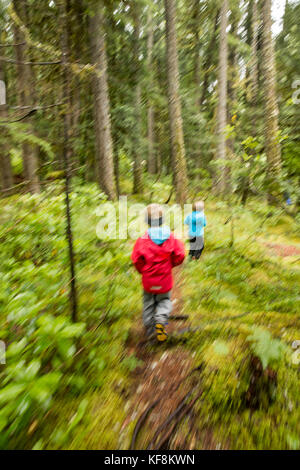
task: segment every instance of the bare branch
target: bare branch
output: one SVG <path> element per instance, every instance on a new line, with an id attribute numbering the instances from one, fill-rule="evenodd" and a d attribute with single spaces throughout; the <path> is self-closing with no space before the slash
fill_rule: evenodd
<path id="1" fill-rule="evenodd" d="M 19 65 L 29 65 L 33 66 L 38 65 L 57 65 L 63 63 L 60 61 L 62 60 L 50 62 L 52 61 L 46 62 L 48 61 L 42 62 L 20 61 L 13 59 L 6 58 L 2 56 L 0 56 L 0 61 L 2 61 L 6 63 L 9 63 Z"/>
<path id="2" fill-rule="evenodd" d="M 55 103 L 50 105 L 43 106 L 39 106 L 32 108 L 29 106 L 25 106 L 13 107 L 13 109 L 30 109 L 29 112 L 22 116 L 16 119 L 7 121 L 0 121 L 0 125 L 5 125 L 7 124 L 21 121 L 30 116 L 36 112 L 40 110 L 48 109 L 54 107 L 64 105 L 63 101 L 59 103 Z"/>
<path id="3" fill-rule="evenodd" d="M 26 42 L 20 42 L 22 43 L 18 43 L 4 44 L 0 44 L 0 48 L 11 47 L 16 47 L 26 45 Z"/>
<path id="4" fill-rule="evenodd" d="M 42 110 L 54 107 L 63 105 L 65 103 L 61 102 L 58 102 L 60 103 L 55 103 L 50 105 L 40 106 L 34 106 L 34 107 L 29 105 L 27 106 L 8 106 L 8 108 L 13 109 L 20 110 L 31 109 L 38 110 Z"/>
<path id="5" fill-rule="evenodd" d="M 0 125 L 4 125 L 12 123 L 21 121 L 30 116 L 36 112 L 37 112 L 37 109 L 33 109 L 29 111 L 29 112 L 22 116 L 16 119 L 12 120 L 4 121 L 0 121 Z"/>

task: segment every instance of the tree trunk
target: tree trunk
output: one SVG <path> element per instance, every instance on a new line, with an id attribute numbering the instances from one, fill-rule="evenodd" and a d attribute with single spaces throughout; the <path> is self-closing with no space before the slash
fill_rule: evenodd
<path id="1" fill-rule="evenodd" d="M 148 172 L 151 174 L 155 174 L 157 170 L 156 166 L 156 158 L 154 146 L 154 109 L 150 98 L 148 101 L 147 124 L 148 150 Z M 153 14 L 150 6 L 149 5 L 148 18 L 148 23 L 147 52 L 147 61 L 148 75 L 150 78 L 149 88 L 151 89 L 153 84 L 152 69 L 153 41 L 154 41 L 153 20 Z"/>
<path id="2" fill-rule="evenodd" d="M 280 192 L 281 158 L 280 145 L 278 141 L 278 111 L 276 95 L 276 82 L 274 48 L 271 29 L 272 24 L 271 13 L 271 0 L 262 0 L 262 7 L 263 29 L 263 45 L 262 49 L 263 57 L 263 64 L 264 78 L 263 82 L 265 103 L 265 150 L 267 158 L 268 169 L 267 174 L 267 183 L 268 199 L 270 203 L 276 199 Z"/>
<path id="3" fill-rule="evenodd" d="M 39 178 L 37 173 L 38 169 L 38 150 L 36 146 L 26 142 L 23 145 L 23 159 L 24 175 L 27 182 L 28 180 L 28 188 L 31 193 L 36 193 L 40 192 L 40 187 Z M 19 64 L 17 67 L 17 80 L 18 84 L 19 106 L 30 106 L 34 107 L 35 95 L 32 70 L 30 65 L 25 65 Z M 25 45 L 25 37 L 20 28 L 16 25 L 14 25 L 14 31 L 15 43 L 24 43 L 22 46 L 15 46 L 16 58 L 18 62 L 24 62 L 28 56 L 28 49 L 26 43 Z M 13 2 L 14 8 L 21 20 L 26 26 L 28 7 L 27 0 L 22 1 L 14 0 Z M 28 131 L 29 135 L 34 133 L 32 125 L 30 123 Z"/>
<path id="4" fill-rule="evenodd" d="M 114 173 L 114 169 L 113 146 L 111 134 L 110 105 L 107 77 L 107 64 L 104 23 L 103 8 L 102 2 L 98 2 L 95 8 L 94 15 L 90 17 L 90 37 L 92 53 L 92 61 L 96 66 L 98 74 L 94 74 L 92 78 L 92 86 L 95 104 L 94 106 L 96 145 L 96 173 L 99 184 L 101 188 L 107 195 L 112 200 L 116 198 L 116 189 Z"/>
<path id="5" fill-rule="evenodd" d="M 135 121 L 135 134 L 133 137 L 134 147 L 133 151 L 134 161 L 134 166 L 133 173 L 134 171 L 133 193 L 136 194 L 142 193 L 143 189 L 143 173 L 141 153 L 141 145 L 140 141 L 141 133 L 141 87 L 139 83 L 135 86 L 134 99 Z"/>
<path id="6" fill-rule="evenodd" d="M 135 126 L 133 140 L 134 145 L 133 150 L 134 163 L 133 174 L 133 193 L 135 194 L 142 193 L 143 189 L 143 173 L 141 149 L 141 88 L 140 83 L 141 69 L 139 56 L 140 52 L 140 10 L 137 4 L 132 7 L 132 11 L 134 24 L 134 58 L 133 58 L 135 66 L 134 89 L 134 102 L 135 122 Z"/>
<path id="7" fill-rule="evenodd" d="M 258 47 L 259 21 L 258 9 L 257 0 L 253 0 L 252 9 L 252 27 L 251 50 L 251 60 L 250 69 L 249 100 L 252 104 L 253 108 L 255 108 L 257 102 L 258 84 L 258 53 L 257 55 Z M 253 125 L 253 130 L 255 128 Z"/>
<path id="8" fill-rule="evenodd" d="M 200 109 L 200 52 L 200 39 L 199 34 L 200 12 L 200 0 L 195 0 L 193 7 L 193 25 L 192 25 L 194 37 L 194 69 L 195 95 L 195 100 L 198 113 Z"/>
<path id="9" fill-rule="evenodd" d="M 205 55 L 205 60 L 203 66 L 203 73 L 204 75 L 202 87 L 202 92 L 200 102 L 200 106 L 201 108 L 206 98 L 208 86 L 209 70 L 211 66 L 212 62 L 214 46 L 216 41 L 216 35 L 219 17 L 220 15 L 220 11 L 218 10 L 215 17 L 214 26 L 212 33 L 211 38 L 208 45 L 206 54 Z"/>
<path id="10" fill-rule="evenodd" d="M 228 88 L 227 86 L 228 94 L 227 117 L 227 122 L 231 124 L 235 121 L 233 117 L 237 107 L 236 84 L 237 79 L 238 75 L 237 62 L 237 47 L 234 43 L 229 47 L 228 58 Z M 231 35 L 237 39 L 238 39 L 238 30 L 240 14 L 239 0 L 236 5 L 234 10 L 231 10 L 230 20 L 231 24 Z M 234 145 L 235 141 L 233 136 L 230 136 L 227 140 L 227 152 L 228 160 L 232 161 L 235 157 L 234 152 Z M 232 188 L 231 181 L 231 169 L 228 165 L 225 168 L 225 189 L 227 193 L 230 193 Z"/>
<path id="11" fill-rule="evenodd" d="M 1 182 L 2 188 L 4 191 L 4 196 L 9 195 L 12 191 L 8 191 L 13 185 L 13 176 L 10 158 L 6 143 L 6 130 L 4 126 L 1 126 L 2 142 L 0 153 L 0 162 Z M 2 63 L 0 60 L 0 81 L 3 82 L 3 104 L 0 104 L 0 120 L 6 120 L 7 116 L 6 96 L 5 87 L 5 77 Z"/>
<path id="12" fill-rule="evenodd" d="M 258 9 L 257 0 L 252 0 L 252 13 L 251 30 L 252 34 L 251 41 L 251 50 L 250 69 L 249 74 L 248 97 L 247 101 L 251 110 L 251 133 L 254 137 L 256 133 L 256 108 L 257 104 L 258 84 L 258 43 L 259 21 Z M 242 198 L 241 203 L 245 205 L 249 194 L 250 188 L 250 179 L 248 175 L 244 179 Z M 251 166 L 251 159 L 250 164 Z"/>
<path id="13" fill-rule="evenodd" d="M 184 140 L 182 124 L 181 105 L 179 91 L 179 81 L 178 58 L 177 49 L 176 26 L 176 11 L 175 0 L 165 0 L 166 31 L 167 53 L 168 98 L 169 113 L 172 161 L 176 199 L 177 203 L 184 204 L 187 196 L 187 179 Z"/>
<path id="14" fill-rule="evenodd" d="M 64 0 L 61 4 L 62 32 L 62 62 L 64 66 L 63 69 L 63 88 L 65 100 L 65 104 L 63 116 L 64 120 L 63 145 L 63 157 L 65 176 L 65 192 L 66 214 L 66 236 L 68 244 L 70 272 L 70 291 L 71 317 L 73 322 L 77 322 L 77 291 L 76 284 L 75 261 L 75 257 L 73 244 L 73 240 L 71 216 L 70 197 L 71 170 L 70 166 L 72 153 L 70 145 L 71 125 L 71 113 L 70 85 L 71 79 L 69 70 L 66 66 L 66 64 L 69 60 L 69 48 L 68 25 L 68 17 L 70 5 L 68 0 Z"/>
<path id="15" fill-rule="evenodd" d="M 80 167 L 83 163 L 78 152 L 76 150 L 76 142 L 81 141 L 83 136 L 82 127 L 80 126 L 82 114 L 83 102 L 82 90 L 80 77 L 76 74 L 72 74 L 70 78 L 71 107 L 71 139 L 72 157 L 74 165 Z M 80 62 L 85 52 L 86 43 L 79 31 L 82 31 L 82 20 L 85 15 L 85 6 L 82 0 L 71 0 L 69 6 L 71 14 L 67 21 L 68 31 L 68 36 L 70 39 L 70 62 Z M 86 33 L 84 31 L 84 39 Z"/>
<path id="16" fill-rule="evenodd" d="M 227 39 L 227 22 L 228 0 L 224 0 L 222 3 L 221 11 L 219 43 L 219 57 L 218 80 L 218 97 L 217 120 L 217 150 L 216 159 L 219 163 L 215 175 L 215 187 L 216 193 L 220 195 L 224 193 L 226 181 L 226 172 L 225 168 L 226 158 L 226 139 L 225 130 L 227 122 L 227 56 L 228 52 Z"/>
<path id="17" fill-rule="evenodd" d="M 195 153 L 196 161 L 196 167 L 201 168 L 202 153 L 201 150 L 201 116 L 200 112 L 201 108 L 201 97 L 200 62 L 200 38 L 199 34 L 200 18 L 200 0 L 195 0 L 193 4 L 192 20 L 192 28 L 194 36 L 194 73 L 195 95 L 195 106 L 198 117 L 197 123 L 195 123 L 195 133 L 197 134 L 198 138 L 197 148 Z"/>

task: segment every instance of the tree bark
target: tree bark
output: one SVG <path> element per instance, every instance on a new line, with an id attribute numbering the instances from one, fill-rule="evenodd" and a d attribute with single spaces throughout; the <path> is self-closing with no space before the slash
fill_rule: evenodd
<path id="1" fill-rule="evenodd" d="M 201 107 L 201 90 L 200 67 L 200 52 L 201 44 L 199 32 L 200 22 L 200 10 L 201 4 L 200 0 L 194 0 L 193 4 L 192 21 L 192 28 L 194 36 L 194 74 L 195 96 L 195 106 L 196 112 L 198 116 L 197 122 L 195 125 L 195 132 L 198 136 L 198 143 L 197 148 L 195 153 L 196 161 L 196 167 L 201 168 L 202 159 L 201 144 L 201 113 L 200 115 Z"/>
<path id="2" fill-rule="evenodd" d="M 252 27 L 251 50 L 251 57 L 250 72 L 249 95 L 249 102 L 253 103 L 253 109 L 257 103 L 258 83 L 258 44 L 259 24 L 259 20 L 257 0 L 253 0 L 252 9 Z"/>
<path id="3" fill-rule="evenodd" d="M 111 132 L 110 105 L 107 77 L 107 64 L 104 23 L 103 8 L 102 2 L 98 2 L 94 12 L 94 16 L 90 16 L 90 39 L 92 51 L 92 62 L 97 65 L 96 69 L 99 74 L 92 77 L 92 86 L 95 104 L 94 107 L 95 127 L 96 141 L 96 173 L 99 184 L 101 188 L 112 201 L 116 198 L 116 189 L 114 173 L 114 169 L 113 146 Z"/>
<path id="4" fill-rule="evenodd" d="M 177 49 L 176 26 L 176 9 L 175 0 L 165 0 L 166 33 L 167 51 L 167 62 L 168 92 L 169 115 L 170 127 L 171 149 L 173 172 L 177 203 L 184 204 L 187 196 L 187 182 L 186 165 L 184 141 L 182 121 L 180 95 L 179 94 L 179 80 L 178 57 Z"/>
<path id="5" fill-rule="evenodd" d="M 217 120 L 217 150 L 216 159 L 219 163 L 215 173 L 215 187 L 216 193 L 220 195 L 224 193 L 226 182 L 226 139 L 225 130 L 227 122 L 227 57 L 228 53 L 227 38 L 227 22 L 228 0 L 223 0 L 221 10 L 219 45 L 219 57 L 218 80 L 218 97 Z"/>
<path id="6" fill-rule="evenodd" d="M 257 0 L 252 0 L 252 4 L 251 7 L 252 11 L 251 28 L 251 55 L 249 73 L 249 83 L 248 88 L 247 99 L 249 106 L 251 110 L 251 132 L 252 136 L 255 136 L 256 130 L 256 108 L 257 104 L 258 84 L 258 44 L 259 22 L 258 7 Z M 250 177 L 247 175 L 244 180 L 243 190 L 241 202 L 245 205 L 249 194 L 250 188 Z M 251 159 L 250 164 L 251 166 Z"/>
<path id="7" fill-rule="evenodd" d="M 194 45 L 194 72 L 195 92 L 196 90 L 195 97 L 196 107 L 199 112 L 200 108 L 200 69 L 200 40 L 199 33 L 200 11 L 200 0 L 195 0 L 193 6 L 193 23 Z"/>
<path id="8" fill-rule="evenodd" d="M 23 145 L 23 159 L 24 175 L 27 182 L 28 180 L 28 188 L 31 193 L 36 193 L 40 192 L 40 187 L 39 178 L 37 173 L 38 169 L 38 150 L 36 146 L 26 142 Z M 19 64 L 17 67 L 17 77 L 19 101 L 19 106 L 34 106 L 35 96 L 33 74 L 30 65 L 23 65 Z M 23 45 L 15 47 L 17 61 L 22 62 L 26 61 L 28 53 L 28 49 L 26 44 L 25 37 L 20 28 L 16 25 L 14 25 L 14 30 L 15 44 L 24 43 Z M 28 7 L 27 0 L 20 1 L 16 0 L 13 1 L 14 9 L 24 24 L 26 25 L 27 21 L 27 15 Z M 33 127 L 30 123 L 28 133 L 33 134 Z"/>
<path id="9" fill-rule="evenodd" d="M 83 28 L 82 22 L 85 15 L 85 6 L 82 0 L 71 0 L 69 9 L 72 14 L 68 19 L 67 25 L 68 27 L 68 36 L 70 39 L 70 62 L 82 61 L 82 58 L 85 53 L 86 38 L 85 23 Z M 76 151 L 76 141 L 82 140 L 83 134 L 81 126 L 80 126 L 82 114 L 83 102 L 82 90 L 80 78 L 77 74 L 72 74 L 71 77 L 70 89 L 71 97 L 71 142 L 73 162 L 77 167 L 81 166 L 82 162 L 80 158 L 79 152 Z M 84 28 L 84 31 L 81 35 L 81 33 Z"/>
<path id="10" fill-rule="evenodd" d="M 62 62 L 64 66 L 63 72 L 63 89 L 66 102 L 64 110 L 63 155 L 63 159 L 65 175 L 65 186 L 66 220 L 66 236 L 68 244 L 70 272 L 70 291 L 71 317 L 73 322 L 77 322 L 77 309 L 78 307 L 77 300 L 76 275 L 75 270 L 75 257 L 73 244 L 73 240 L 71 216 L 70 197 L 71 170 L 70 166 L 72 153 L 70 145 L 71 125 L 71 117 L 70 112 L 71 108 L 70 91 L 70 74 L 69 70 L 66 66 L 69 60 L 69 45 L 68 28 L 69 0 L 63 0 L 61 5 L 62 27 Z"/>
<path id="11" fill-rule="evenodd" d="M 234 121 L 233 117 L 236 110 L 237 105 L 236 86 L 236 81 L 238 76 L 237 61 L 237 47 L 234 43 L 229 47 L 228 56 L 228 85 L 227 89 L 228 91 L 227 120 L 231 125 Z M 231 10 L 230 20 L 231 24 L 231 35 L 238 39 L 238 30 L 240 14 L 240 10 L 239 8 L 240 4 L 239 0 L 238 0 L 234 10 Z M 230 136 L 227 140 L 227 156 L 228 160 L 233 161 L 235 157 L 234 148 L 235 140 L 233 136 Z M 231 167 L 226 165 L 225 170 L 225 192 L 230 193 L 232 188 L 231 181 Z"/>
<path id="12" fill-rule="evenodd" d="M 208 45 L 206 54 L 205 55 L 205 60 L 203 66 L 203 73 L 204 75 L 202 87 L 202 92 L 200 102 L 200 106 L 201 108 L 206 98 L 208 86 L 209 70 L 211 66 L 213 55 L 214 45 L 216 41 L 216 35 L 219 17 L 220 15 L 220 11 L 218 10 L 215 17 L 214 26 L 210 40 Z"/>
<path id="13" fill-rule="evenodd" d="M 268 167 L 267 174 L 267 184 L 268 198 L 269 202 L 274 201 L 280 192 L 281 158 L 280 145 L 278 141 L 278 134 L 279 130 L 278 123 L 278 111 L 276 91 L 275 54 L 271 28 L 272 24 L 271 13 L 271 0 L 262 0 L 263 36 L 263 48 L 262 46 L 264 81 L 263 79 L 265 106 L 265 150 L 267 158 L 267 163 Z"/>
<path id="14" fill-rule="evenodd" d="M 0 163 L 1 181 L 2 189 L 5 190 L 4 195 L 9 195 L 11 191 L 7 191 L 13 186 L 13 176 L 10 157 L 5 140 L 6 134 L 6 130 L 3 125 L 1 128 L 2 139 L 2 143 L 0 151 Z M 0 120 L 7 120 L 7 107 L 4 103 L 0 105 Z M 0 60 L 0 80 L 4 83 L 5 88 L 5 76 L 2 63 Z M 5 90 L 3 90 L 3 97 L 5 97 Z"/>
<path id="15" fill-rule="evenodd" d="M 157 170 L 156 159 L 154 144 L 154 108 L 151 101 L 151 96 L 150 99 L 148 98 L 147 124 L 148 150 L 148 172 L 151 174 L 155 174 Z M 149 6 L 147 26 L 148 26 L 147 49 L 147 61 L 148 75 L 150 79 L 149 87 L 151 92 L 152 84 L 153 86 L 152 67 L 153 45 L 154 41 L 153 20 L 153 14 L 150 6 Z"/>
<path id="16" fill-rule="evenodd" d="M 139 53 L 140 55 L 140 9 L 136 3 L 132 8 L 134 27 L 134 58 L 133 58 L 135 67 L 134 88 L 134 103 L 135 125 L 133 140 L 134 145 L 133 150 L 134 163 L 133 172 L 133 193 L 136 194 L 142 193 L 143 189 L 143 172 L 141 150 L 141 92 L 140 77 L 141 75 Z"/>

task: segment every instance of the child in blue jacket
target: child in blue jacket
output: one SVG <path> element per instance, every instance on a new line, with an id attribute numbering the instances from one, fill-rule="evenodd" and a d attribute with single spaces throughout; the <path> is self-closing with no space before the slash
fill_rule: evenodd
<path id="1" fill-rule="evenodd" d="M 189 236 L 190 246 L 189 256 L 193 259 L 199 259 L 201 255 L 204 248 L 204 228 L 206 225 L 206 219 L 204 213 L 204 201 L 199 201 L 192 204 L 192 213 L 187 216 L 184 222 L 188 226 L 189 230 L 188 232 Z"/>

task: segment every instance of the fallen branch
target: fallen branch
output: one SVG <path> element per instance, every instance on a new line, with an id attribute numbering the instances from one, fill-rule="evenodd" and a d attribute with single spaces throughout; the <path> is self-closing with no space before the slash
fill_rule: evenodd
<path id="1" fill-rule="evenodd" d="M 153 450 L 153 446 L 154 446 L 157 439 L 166 426 L 168 426 L 175 417 L 179 414 L 182 409 L 186 404 L 186 400 L 190 397 L 193 392 L 195 388 L 195 387 L 187 393 L 183 398 L 181 402 L 174 412 L 171 413 L 168 417 L 157 429 L 154 435 L 147 448 L 147 450 Z M 171 426 L 171 433 L 173 428 Z"/>
<path id="2" fill-rule="evenodd" d="M 138 420 L 134 430 L 131 442 L 130 449 L 130 450 L 134 450 L 138 434 L 142 426 L 150 412 L 151 411 L 155 408 L 155 407 L 165 396 L 167 392 L 169 396 L 179 389 L 177 388 L 195 372 L 197 371 L 201 371 L 203 367 L 203 364 L 200 364 L 199 366 L 193 369 L 185 376 L 178 382 L 177 382 L 168 390 L 164 393 L 161 394 L 159 398 L 150 404 L 144 411 Z"/>
<path id="3" fill-rule="evenodd" d="M 187 315 L 171 315 L 169 316 L 169 320 L 173 321 L 172 320 L 176 321 L 181 320 L 186 320 L 190 317 Z"/>
<path id="4" fill-rule="evenodd" d="M 241 318 L 250 314 L 252 312 L 248 312 L 234 316 L 229 316 L 215 319 L 206 322 L 193 328 L 185 328 L 176 332 L 176 334 L 174 336 L 180 335 L 189 332 L 194 332 L 204 328 L 205 327 L 210 325 L 221 321 L 222 322 L 228 321 L 236 319 Z"/>
<path id="5" fill-rule="evenodd" d="M 135 445 L 138 434 L 141 428 L 149 414 L 156 405 L 160 402 L 161 398 L 159 398 L 146 408 L 140 417 L 136 424 L 132 438 L 131 444 L 130 446 L 130 450 L 135 450 Z"/>
<path id="6" fill-rule="evenodd" d="M 176 428 L 183 418 L 193 407 L 196 402 L 201 396 L 203 392 L 201 389 L 201 392 L 188 404 L 186 404 L 186 399 L 184 403 L 185 406 L 181 407 L 180 406 L 180 410 L 176 409 L 177 413 L 182 409 L 181 413 L 178 416 L 173 425 L 169 430 L 167 433 L 157 445 L 156 448 L 158 450 L 162 449 L 169 440 Z"/>

